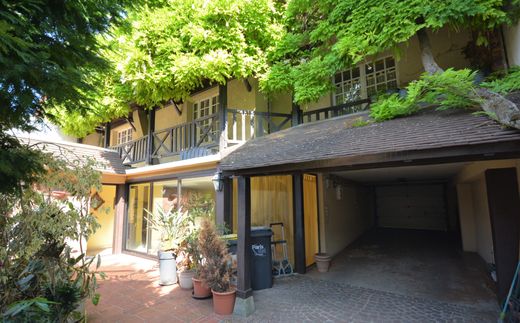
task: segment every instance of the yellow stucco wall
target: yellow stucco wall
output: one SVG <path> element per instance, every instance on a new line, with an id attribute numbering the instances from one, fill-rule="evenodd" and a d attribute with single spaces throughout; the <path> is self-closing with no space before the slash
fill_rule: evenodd
<path id="1" fill-rule="evenodd" d="M 111 249 L 113 243 L 115 207 L 114 205 L 116 190 L 116 186 L 112 185 L 103 185 L 101 191 L 97 192 L 105 202 L 96 210 L 92 210 L 93 215 L 95 216 L 100 226 L 94 234 L 89 239 L 87 243 L 87 250 L 89 254 L 93 252 L 96 253 L 107 249 Z"/>
<path id="2" fill-rule="evenodd" d="M 341 182 L 341 199 L 337 198 L 335 186 L 331 185 L 327 188 L 325 184 L 324 176 L 320 176 L 319 181 L 319 197 L 320 211 L 319 215 L 320 223 L 320 251 L 325 252 L 331 255 L 336 255 L 370 228 L 373 224 L 373 217 L 370 210 L 371 199 L 367 189 L 353 183 Z"/>
<path id="3" fill-rule="evenodd" d="M 103 147 L 104 144 L 103 139 L 103 135 L 99 133 L 95 132 L 93 133 L 88 135 L 82 139 L 82 143 L 85 144 L 99 147 Z"/>

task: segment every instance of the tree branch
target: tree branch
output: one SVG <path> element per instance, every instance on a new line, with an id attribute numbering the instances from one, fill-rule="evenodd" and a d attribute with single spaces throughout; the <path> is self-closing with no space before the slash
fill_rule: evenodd
<path id="1" fill-rule="evenodd" d="M 425 71 L 429 74 L 433 74 L 443 72 L 443 70 L 437 63 L 433 55 L 428 34 L 427 33 L 425 27 L 417 31 L 417 35 L 421 52 L 421 60 Z"/>

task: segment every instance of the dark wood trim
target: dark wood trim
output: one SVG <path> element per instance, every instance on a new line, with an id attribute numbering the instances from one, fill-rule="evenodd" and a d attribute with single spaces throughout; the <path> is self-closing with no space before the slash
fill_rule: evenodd
<path id="1" fill-rule="evenodd" d="M 294 227 L 294 244 L 295 266 L 295 272 L 302 274 L 306 273 L 305 247 L 304 220 L 303 188 L 303 174 L 298 173 L 292 175 L 293 191 L 293 211 L 294 221 L 293 219 Z"/>
<path id="2" fill-rule="evenodd" d="M 232 170 L 227 170 L 224 164 L 222 167 L 225 176 L 234 175 L 261 176 L 283 174 L 291 173 L 295 171 L 302 172 L 328 172 L 377 168 L 410 166 L 474 161 L 480 161 L 502 159 L 512 159 L 520 157 L 520 141 L 507 141 L 479 145 L 448 147 L 415 151 L 386 152 L 366 155 L 350 156 L 334 158 L 323 160 L 317 160 L 297 162 L 255 168 Z"/>
<path id="3" fill-rule="evenodd" d="M 240 176 L 237 178 L 238 182 L 238 232 L 237 255 L 237 286 L 236 295 L 240 298 L 245 299 L 252 295 L 250 270 L 251 256 L 251 193 L 250 178 L 248 177 Z"/>
<path id="4" fill-rule="evenodd" d="M 223 84 L 225 85 L 219 85 L 219 112 L 218 110 L 219 115 L 220 131 L 224 131 L 226 127 L 226 120 L 228 104 L 227 95 L 227 84 Z"/>
<path id="5" fill-rule="evenodd" d="M 517 175 L 516 168 L 501 168 L 497 169 L 487 169 L 485 172 L 487 195 L 493 242 L 494 260 L 496 266 L 498 298 L 501 304 L 505 300 L 515 273 L 518 260 L 519 249 L 520 225 L 520 199 L 518 189 Z"/>
<path id="6" fill-rule="evenodd" d="M 300 106 L 295 103 L 293 103 L 292 106 L 292 113 L 291 126 L 293 127 L 302 123 L 303 123 L 303 114 L 301 108 L 300 110 Z"/>
<path id="7" fill-rule="evenodd" d="M 113 239 L 112 254 L 118 254 L 122 252 L 125 239 L 125 233 L 124 226 L 125 228 L 126 207 L 128 199 L 128 186 L 124 184 L 116 185 L 115 205 L 114 210 L 114 228 Z"/>
<path id="8" fill-rule="evenodd" d="M 228 177 L 223 179 L 223 188 L 220 192 L 216 192 L 216 221 L 218 225 L 226 226 L 224 227 L 228 228 L 232 228 L 233 225 L 232 220 L 232 197 L 233 193 L 232 188 L 232 179 Z"/>
<path id="9" fill-rule="evenodd" d="M 154 141 L 154 137 L 153 133 L 155 132 L 155 121 L 156 109 L 155 107 L 150 110 L 149 111 L 148 116 L 148 120 L 147 147 L 146 164 L 148 165 L 152 165 L 153 163 L 153 153 L 154 149 L 153 145 Z"/>
<path id="10" fill-rule="evenodd" d="M 111 129 L 111 125 L 110 123 L 106 123 L 105 125 L 104 134 L 104 148 L 106 148 L 110 147 L 110 139 Z"/>

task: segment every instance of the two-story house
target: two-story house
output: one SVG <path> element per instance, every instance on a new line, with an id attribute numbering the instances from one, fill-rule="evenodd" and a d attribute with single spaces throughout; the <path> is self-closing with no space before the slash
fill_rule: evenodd
<path id="1" fill-rule="evenodd" d="M 508 289 L 518 256 L 520 202 L 518 192 L 520 164 L 520 132 L 503 128 L 492 120 L 463 111 L 443 111 L 427 110 L 409 117 L 358 127 L 354 125 L 356 119 L 365 116 L 376 93 L 398 91 L 423 73 L 418 41 L 414 38 L 400 47 L 401 57 L 394 57 L 390 52 L 373 57 L 330 78 L 335 91 L 306 106 L 294 106 L 290 92 L 267 97 L 260 92 L 257 79 L 229 80 L 226 85 L 209 85 L 196 91 L 184 102 L 169 102 L 155 110 L 145 111 L 136 107 L 128 117 L 100 126 L 97 131 L 81 139 L 82 143 L 117 151 L 126 168 L 123 173 L 105 174 L 101 197 L 111 202 L 112 211 L 98 217 L 112 229 L 99 231 L 88 243 L 92 252 L 107 248 L 114 253 L 125 252 L 154 255 L 158 246 L 158 235 L 146 225 L 145 211 L 180 204 L 194 192 L 213 197 L 216 202 L 217 221 L 226 224 L 238 237 L 238 276 L 237 297 L 246 302 L 252 299 L 249 265 L 250 227 L 279 222 L 284 223 L 289 259 L 297 273 L 303 273 L 314 264 L 314 254 L 320 252 L 339 257 L 357 239 L 372 230 L 404 229 L 408 232 L 438 232 L 456 238 L 439 241 L 426 234 L 419 244 L 430 245 L 441 244 L 451 250 L 461 250 L 478 254 L 480 261 L 496 265 L 498 295 L 501 299 Z M 471 36 L 469 31 L 445 29 L 430 35 L 435 58 L 442 68 L 458 68 L 473 67 L 462 51 Z M 517 27 L 504 30 L 502 40 L 497 42 L 497 66 L 520 64 L 519 31 Z M 390 238 L 399 240 L 405 233 Z"/>

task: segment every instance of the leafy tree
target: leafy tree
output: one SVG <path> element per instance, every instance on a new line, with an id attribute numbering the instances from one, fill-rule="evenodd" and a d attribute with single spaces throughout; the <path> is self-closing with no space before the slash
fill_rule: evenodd
<path id="1" fill-rule="evenodd" d="M 100 40 L 99 35 L 107 32 L 113 24 L 118 24 L 124 21 L 126 8 L 137 1 L 121 0 L 1 0 L 0 5 L 0 81 L 0 179 L 0 192 L 4 193 L 17 191 L 23 183 L 28 184 L 41 172 L 42 166 L 38 154 L 21 145 L 9 135 L 9 130 L 15 128 L 30 130 L 33 122 L 42 118 L 51 106 L 63 106 L 64 113 L 83 110 L 91 105 L 98 97 L 95 93 L 102 79 L 98 71 L 106 71 L 109 65 L 101 53 L 105 46 Z"/>
<path id="2" fill-rule="evenodd" d="M 193 0 L 170 0 L 153 7 L 147 7 L 129 14 L 131 28 L 121 28 L 114 30 L 112 38 L 106 40 L 111 50 L 106 52 L 105 57 L 117 68 L 115 76 L 106 81 L 100 101 L 104 105 L 91 107 L 85 119 L 81 120 L 80 115 L 67 113 L 60 109 L 53 114 L 69 133 L 84 135 L 101 121 L 108 121 L 115 115 L 123 116 L 131 103 L 147 108 L 161 105 L 170 100 L 177 102 L 185 100 L 192 91 L 207 83 L 223 83 L 232 78 L 241 79 L 263 75 L 268 69 L 267 57 L 281 35 L 282 30 L 280 10 L 283 8 L 274 0 L 223 0 L 215 1 Z"/>
<path id="3" fill-rule="evenodd" d="M 437 30 L 445 26 L 457 28 L 467 28 L 479 31 L 491 30 L 505 23 L 511 23 L 518 15 L 519 0 L 481 0 L 434 0 L 430 1 L 412 0 L 369 0 L 365 1 L 347 0 L 328 0 L 322 1 L 294 0 L 289 2 L 285 18 L 286 32 L 271 58 L 276 63 L 261 83 L 263 89 L 269 92 L 291 90 L 294 94 L 294 100 L 298 103 L 314 101 L 331 90 L 330 77 L 339 71 L 355 64 L 366 58 L 384 51 L 396 49 L 398 44 L 405 42 L 416 35 L 419 41 L 422 61 L 425 71 L 431 74 L 442 71 L 434 59 L 426 30 Z M 481 36 L 478 40 L 478 44 L 484 44 L 486 40 Z"/>

